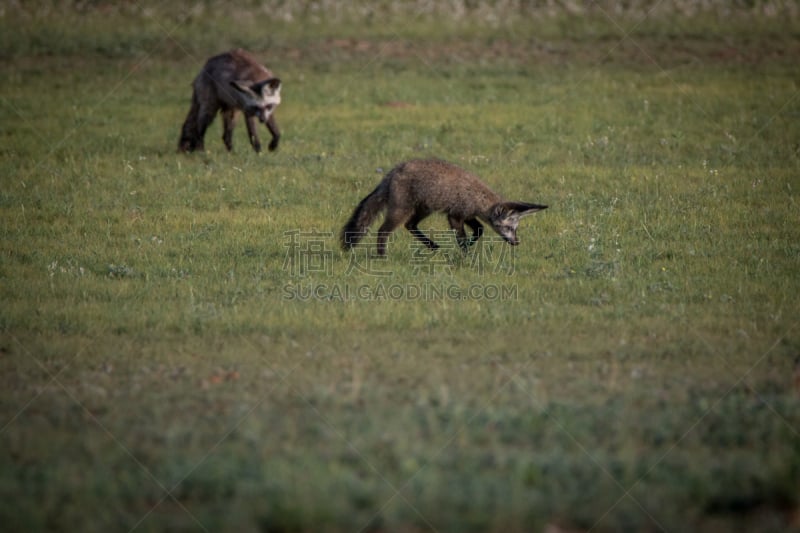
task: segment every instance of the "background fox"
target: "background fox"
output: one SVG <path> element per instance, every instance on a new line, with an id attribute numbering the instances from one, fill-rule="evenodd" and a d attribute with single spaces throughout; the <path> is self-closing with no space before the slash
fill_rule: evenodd
<path id="1" fill-rule="evenodd" d="M 224 123 L 223 140 L 228 151 L 232 150 L 232 135 L 235 115 L 238 109 L 244 113 L 250 142 L 256 152 L 260 152 L 261 145 L 256 129 L 256 118 L 266 125 L 273 137 L 269 145 L 271 151 L 277 148 L 281 136 L 273 112 L 281 102 L 280 91 L 282 82 L 247 52 L 241 49 L 236 49 L 210 58 L 193 82 L 193 92 L 190 110 L 183 125 L 179 145 L 179 151 L 188 152 L 204 149 L 204 134 L 219 110 L 222 114 Z"/>
<path id="2" fill-rule="evenodd" d="M 509 244 L 516 246 L 519 242 L 516 231 L 521 217 L 546 208 L 548 206 L 528 203 L 504 201 L 476 176 L 454 164 L 434 159 L 405 161 L 392 169 L 372 192 L 360 202 L 343 228 L 340 236 L 343 249 L 349 250 L 362 239 L 370 225 L 381 211 L 386 210 L 385 219 L 378 232 L 377 251 L 380 256 L 385 254 L 387 238 L 401 223 L 419 240 L 431 249 L 439 248 L 437 244 L 427 237 L 418 227 L 419 222 L 434 212 L 445 212 L 451 228 L 455 230 L 458 243 L 464 249 L 478 241 L 484 230 L 478 219 L 485 221 Z M 472 235 L 467 237 L 464 227 L 465 222 L 472 230 Z"/>

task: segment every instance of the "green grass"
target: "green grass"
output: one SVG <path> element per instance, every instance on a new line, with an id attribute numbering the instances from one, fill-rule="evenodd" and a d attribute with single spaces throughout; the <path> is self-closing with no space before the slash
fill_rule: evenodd
<path id="1" fill-rule="evenodd" d="M 483 3 L 434 27 L 423 1 L 412 14 L 390 2 L 370 4 L 397 23 L 390 27 L 340 11 L 323 25 L 308 11 L 281 25 L 256 16 L 257 6 L 211 18 L 174 8 L 121 12 L 93 5 L 54 15 L 44 2 L 3 14 L 0 98 L 0 521 L 8 531 L 543 531 L 549 526 L 597 531 L 798 531 L 800 460 L 800 396 L 793 373 L 800 348 L 800 207 L 800 98 L 794 59 L 799 48 L 797 18 L 734 13 L 729 18 L 685 17 L 677 0 L 645 18 L 646 1 L 612 18 L 601 12 L 579 17 L 562 12 L 502 18 L 502 24 L 481 24 Z M 407 232 L 397 231 L 383 261 L 367 245 L 343 254 L 336 235 L 358 201 L 400 160 L 434 154 L 467 167 L 511 199 L 547 203 L 551 208 L 523 220 L 516 249 L 487 237 L 467 257 L 446 248 L 433 256 L 420 250 Z M 190 100 L 189 83 L 207 56 L 232 45 L 248 45 L 284 80 L 283 102 L 276 115 L 285 134 L 278 152 L 254 155 L 239 123 L 232 155 L 224 151 L 219 120 L 206 135 L 207 154 L 177 155 L 177 137 Z M 425 231 L 446 229 L 444 217 L 430 217 Z"/>

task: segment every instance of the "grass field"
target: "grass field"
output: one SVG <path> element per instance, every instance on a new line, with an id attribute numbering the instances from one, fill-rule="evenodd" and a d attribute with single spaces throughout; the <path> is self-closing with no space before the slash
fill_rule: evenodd
<path id="1" fill-rule="evenodd" d="M 233 10 L 215 2 L 170 4 L 33 2 L 0 10 L 0 462 L 0 522 L 4 531 L 512 532 L 517 531 L 800 531 L 800 268 L 800 20 L 794 3 L 764 2 L 751 7 L 710 2 L 697 14 L 694 2 L 552 3 L 538 7 L 512 2 L 415 2 L 275 2 L 271 12 L 253 1 Z M 489 234 L 465 256 L 456 251 L 444 217 L 430 217 L 422 226 L 445 245 L 435 255 L 420 249 L 406 231 L 396 231 L 384 260 L 368 244 L 344 254 L 336 235 L 356 204 L 399 160 L 436 155 L 472 170 L 510 199 L 544 203 L 551 207 L 522 221 L 516 249 Z M 247 46 L 283 79 L 283 102 L 276 114 L 284 134 L 278 152 L 254 154 L 241 121 L 234 135 L 234 153 L 223 150 L 220 119 L 208 130 L 205 154 L 179 155 L 175 150 L 193 79 L 207 57 L 232 46 Z"/>

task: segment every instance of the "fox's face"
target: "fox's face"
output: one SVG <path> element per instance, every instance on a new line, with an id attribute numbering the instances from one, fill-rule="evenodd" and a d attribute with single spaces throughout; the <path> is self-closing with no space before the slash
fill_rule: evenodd
<path id="1" fill-rule="evenodd" d="M 516 234 L 520 219 L 522 217 L 547 208 L 547 206 L 522 202 L 503 202 L 494 206 L 492 210 L 490 223 L 493 229 L 507 242 L 511 245 L 515 246 L 519 244 L 519 240 Z"/>
<path id="2" fill-rule="evenodd" d="M 281 101 L 280 91 L 281 89 L 281 81 L 276 77 L 253 84 L 249 84 L 248 82 L 232 81 L 230 85 L 237 90 L 242 100 L 242 109 L 247 116 L 252 116 L 257 117 L 263 124 L 267 121 Z"/>
<path id="3" fill-rule="evenodd" d="M 519 241 L 516 235 L 516 231 L 519 223 L 519 217 L 506 217 L 504 218 L 492 221 L 492 227 L 505 241 L 512 245 L 518 245 Z"/>

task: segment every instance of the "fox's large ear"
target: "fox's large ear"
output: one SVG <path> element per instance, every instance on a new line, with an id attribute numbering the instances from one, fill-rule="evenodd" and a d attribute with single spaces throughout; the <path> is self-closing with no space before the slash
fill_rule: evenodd
<path id="1" fill-rule="evenodd" d="M 235 80 L 230 82 L 230 85 L 237 90 L 250 96 L 254 97 L 259 93 L 255 93 L 251 87 L 248 82 Z"/>
<path id="2" fill-rule="evenodd" d="M 273 96 L 280 92 L 281 86 L 281 80 L 277 78 L 271 78 L 254 84 L 250 87 L 252 91 L 258 94 L 265 96 Z"/>
<path id="3" fill-rule="evenodd" d="M 504 205 L 511 213 L 519 217 L 525 216 L 545 209 L 549 206 L 544 205 L 522 202 L 504 202 Z"/>

